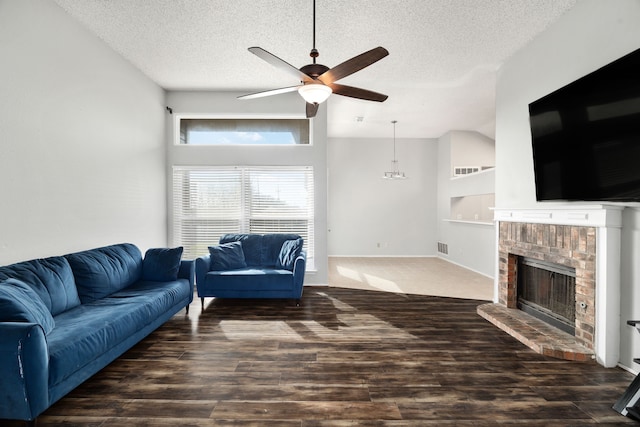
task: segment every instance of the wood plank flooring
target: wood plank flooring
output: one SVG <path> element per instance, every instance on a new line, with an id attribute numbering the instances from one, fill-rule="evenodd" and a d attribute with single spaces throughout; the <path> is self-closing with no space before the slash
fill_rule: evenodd
<path id="1" fill-rule="evenodd" d="M 538 355 L 476 314 L 476 307 L 484 301 L 324 287 L 308 287 L 300 307 L 286 300 L 206 300 L 204 312 L 195 299 L 188 316 L 181 312 L 138 345 L 58 402 L 39 418 L 38 426 L 276 426 L 280 427 L 371 426 L 534 426 L 635 425 L 633 421 L 610 409 L 634 377 L 621 369 L 606 369 L 592 362 L 580 363 L 554 359 Z"/>

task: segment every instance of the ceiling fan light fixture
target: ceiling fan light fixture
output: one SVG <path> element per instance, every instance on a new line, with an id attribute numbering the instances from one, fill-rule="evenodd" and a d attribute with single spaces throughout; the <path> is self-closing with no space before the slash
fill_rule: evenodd
<path id="1" fill-rule="evenodd" d="M 332 89 L 328 86 L 321 83 L 308 83 L 298 88 L 298 92 L 307 103 L 316 104 L 320 104 L 327 100 L 332 93 Z"/>

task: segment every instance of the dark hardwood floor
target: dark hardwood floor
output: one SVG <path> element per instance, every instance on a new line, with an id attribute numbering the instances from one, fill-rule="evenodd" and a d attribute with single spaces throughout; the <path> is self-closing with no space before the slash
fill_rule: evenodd
<path id="1" fill-rule="evenodd" d="M 276 426 L 280 427 L 365 426 L 534 426 L 635 425 L 631 420 L 610 409 L 634 377 L 621 369 L 606 369 L 594 363 L 567 362 L 538 355 L 476 314 L 476 305 L 487 302 L 334 288 L 308 287 L 300 307 L 285 300 L 206 300 L 204 312 L 200 308 L 200 301 L 195 299 L 188 316 L 180 312 L 153 334 L 49 409 L 38 419 L 38 426 Z"/>

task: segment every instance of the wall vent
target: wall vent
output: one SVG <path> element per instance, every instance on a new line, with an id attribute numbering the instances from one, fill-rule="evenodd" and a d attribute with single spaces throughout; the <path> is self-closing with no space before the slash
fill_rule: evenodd
<path id="1" fill-rule="evenodd" d="M 437 243 L 438 251 L 438 252 L 444 254 L 448 254 L 448 244 L 440 242 Z"/>
<path id="2" fill-rule="evenodd" d="M 467 175 L 470 174 L 479 172 L 482 168 L 479 166 L 454 166 L 453 171 L 453 175 L 454 177 Z"/>

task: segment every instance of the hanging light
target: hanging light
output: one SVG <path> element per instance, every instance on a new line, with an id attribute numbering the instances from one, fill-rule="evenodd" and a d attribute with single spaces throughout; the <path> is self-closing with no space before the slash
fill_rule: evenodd
<path id="1" fill-rule="evenodd" d="M 320 104 L 325 101 L 331 95 L 332 91 L 330 87 L 325 85 L 321 83 L 307 83 L 298 88 L 298 92 L 307 103 L 316 104 Z"/>
<path id="2" fill-rule="evenodd" d="M 397 121 L 398 120 L 394 120 L 390 123 L 393 123 L 393 129 L 394 127 L 393 136 L 393 154 L 392 167 L 392 171 L 384 173 L 383 178 L 386 179 L 396 180 L 401 179 L 407 179 L 407 178 L 404 172 L 400 172 L 398 166 L 398 162 L 396 158 L 396 136 L 395 129 Z"/>

